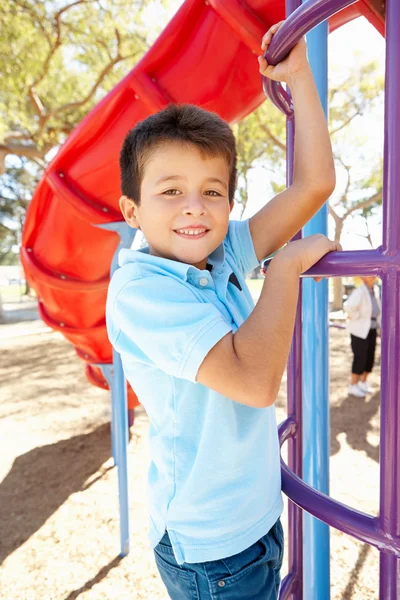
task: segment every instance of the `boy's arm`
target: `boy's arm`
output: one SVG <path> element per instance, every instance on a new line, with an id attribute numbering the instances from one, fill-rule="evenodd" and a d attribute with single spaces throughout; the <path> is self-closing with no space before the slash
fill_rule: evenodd
<path id="1" fill-rule="evenodd" d="M 234 334 L 230 333 L 226 335 L 212 348 L 204 359 L 197 373 L 196 381 L 216 391 L 233 400 L 255 408 L 267 407 L 274 403 L 278 392 L 289 351 L 293 332 L 299 285 L 299 275 L 310 267 L 329 251 L 341 249 L 340 245 L 321 235 L 316 235 L 291 243 L 278 253 L 269 266 L 258 303 L 250 315 Z"/>
<path id="2" fill-rule="evenodd" d="M 250 230 L 257 257 L 260 261 L 280 248 L 299 231 L 308 220 L 314 215 L 330 196 L 335 186 L 335 171 L 329 134 L 325 117 L 307 58 L 305 41 L 301 40 L 293 49 L 288 57 L 275 67 L 269 66 L 263 57 L 259 57 L 260 72 L 272 79 L 287 82 L 292 93 L 295 115 L 295 150 L 293 183 L 289 188 L 275 197 L 250 219 Z M 264 37 L 262 46 L 263 52 L 267 49 L 272 37 L 281 24 L 272 27 Z"/>

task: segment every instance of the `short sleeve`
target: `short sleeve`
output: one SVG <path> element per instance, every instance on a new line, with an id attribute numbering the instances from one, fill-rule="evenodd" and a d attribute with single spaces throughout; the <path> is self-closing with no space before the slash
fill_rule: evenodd
<path id="1" fill-rule="evenodd" d="M 362 288 L 360 287 L 355 289 L 344 303 L 343 307 L 346 312 L 354 318 L 358 318 L 357 317 L 359 313 L 360 304 L 362 297 Z"/>
<path id="2" fill-rule="evenodd" d="M 259 265 L 259 262 L 256 255 L 250 231 L 249 219 L 242 221 L 237 221 L 233 220 L 229 222 L 228 232 L 225 241 L 225 250 L 232 255 L 241 273 L 245 277 L 255 268 Z"/>
<path id="3" fill-rule="evenodd" d="M 107 325 L 111 342 L 120 353 L 157 367 L 169 375 L 195 382 L 198 369 L 211 348 L 233 329 L 213 304 L 200 300 L 185 282 L 181 282 L 169 276 L 155 275 L 136 279 L 125 284 L 108 307 L 107 316 Z"/>

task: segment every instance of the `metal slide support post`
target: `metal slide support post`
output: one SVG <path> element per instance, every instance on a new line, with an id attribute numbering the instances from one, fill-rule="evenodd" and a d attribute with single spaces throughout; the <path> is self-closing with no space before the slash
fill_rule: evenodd
<path id="1" fill-rule="evenodd" d="M 114 369 L 113 384 L 111 392 L 112 397 L 112 401 L 115 407 L 114 417 L 115 421 L 114 431 L 115 437 L 115 442 L 116 460 L 118 472 L 119 506 L 120 512 L 120 556 L 126 556 L 129 552 L 129 507 L 128 486 L 127 463 L 128 431 L 127 392 L 127 387 L 122 367 L 121 356 L 113 349 L 113 361 Z"/>
<path id="2" fill-rule="evenodd" d="M 120 523 L 120 556 L 126 556 L 129 552 L 129 501 L 127 467 L 128 427 L 127 404 L 127 390 L 120 355 L 113 350 L 113 364 L 93 364 L 102 370 L 104 376 L 108 382 L 111 393 L 112 414 L 111 415 L 111 438 L 112 452 L 114 460 L 114 466 L 117 466 L 118 472 L 119 503 Z"/>
<path id="3" fill-rule="evenodd" d="M 400 275 L 399 263 L 400 255 L 400 175 L 398 163 L 400 155 L 400 6 L 398 0 L 386 0 L 386 76 L 385 99 L 385 130 L 383 200 L 383 254 L 395 257 L 395 266 L 384 271 L 382 302 L 383 306 L 382 323 L 381 362 L 381 425 L 380 448 L 380 506 L 379 521 L 380 529 L 390 538 L 400 536 L 400 393 L 399 377 L 400 369 Z M 400 600 L 400 559 L 393 555 L 381 552 L 380 557 L 380 598 L 387 600 Z"/>
<path id="4" fill-rule="evenodd" d="M 329 462 L 330 430 L 329 426 L 328 323 L 328 282 L 325 280 L 317 284 L 312 279 L 303 281 L 303 476 L 304 480 L 316 489 L 324 493 L 329 494 Z M 330 596 L 330 547 L 328 526 L 305 512 L 303 516 L 304 538 L 303 552 L 311 559 L 304 562 L 303 579 L 303 595 L 308 600 L 328 600 Z M 327 42 L 328 26 L 326 22 L 320 25 L 307 35 L 308 52 L 312 69 L 324 111 L 327 116 Z M 315 233 L 327 234 L 328 207 L 327 203 L 304 228 L 304 235 L 308 236 Z"/>
<path id="5" fill-rule="evenodd" d="M 111 394 L 111 444 L 112 454 L 114 462 L 114 466 L 117 466 L 116 450 L 115 445 L 115 441 L 116 437 L 114 429 L 115 427 L 115 410 L 114 408 L 115 402 L 112 401 L 113 386 L 114 370 L 113 363 L 111 364 L 95 364 L 92 366 L 98 366 L 101 370 L 103 375 L 107 381 Z"/>
<path id="6" fill-rule="evenodd" d="M 119 507 L 120 513 L 120 556 L 126 556 L 129 552 L 129 510 L 127 460 L 128 434 L 127 389 L 126 382 L 119 353 L 113 350 L 113 370 L 111 378 L 111 400 L 112 406 L 111 427 L 112 447 L 114 460 L 118 470 Z M 124 222 L 116 222 L 98 226 L 104 229 L 115 231 L 120 235 L 120 243 L 114 255 L 110 270 L 111 276 L 118 267 L 118 254 L 121 249 L 130 247 L 136 234 L 136 230 L 131 228 Z"/>

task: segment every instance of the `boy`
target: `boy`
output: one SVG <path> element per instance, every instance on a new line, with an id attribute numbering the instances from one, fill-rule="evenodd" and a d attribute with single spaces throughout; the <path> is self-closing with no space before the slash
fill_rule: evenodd
<path id="1" fill-rule="evenodd" d="M 289 82 L 296 113 L 295 175 L 293 185 L 277 196 L 247 222 L 229 221 L 236 181 L 236 149 L 231 128 L 217 116 L 189 105 L 170 107 L 138 124 L 126 137 L 120 159 L 122 182 L 121 210 L 128 225 L 141 228 L 150 247 L 142 251 L 121 250 L 119 270 L 112 276 L 107 303 L 107 324 L 111 342 L 121 354 L 125 373 L 149 415 L 151 456 L 149 475 L 150 537 L 158 568 L 172 600 L 213 599 L 277 599 L 283 550 L 283 533 L 279 519 L 282 509 L 278 437 L 273 404 L 279 388 L 292 337 L 300 274 L 339 245 L 319 235 L 291 243 L 277 253 L 268 269 L 259 301 L 255 309 L 244 278 L 260 261 L 283 246 L 325 202 L 335 186 L 335 176 L 329 135 L 306 56 L 305 41 L 301 41 L 284 61 L 274 68 L 259 56 L 260 72 L 271 78 Z M 265 52 L 279 23 L 264 36 L 261 49 Z"/>

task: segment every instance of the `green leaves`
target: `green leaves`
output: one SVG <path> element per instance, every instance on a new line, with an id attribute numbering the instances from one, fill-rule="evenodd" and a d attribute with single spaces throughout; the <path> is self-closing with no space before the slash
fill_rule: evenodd
<path id="1" fill-rule="evenodd" d="M 0 140 L 13 154 L 22 136 L 39 150 L 43 159 L 51 146 L 58 145 L 86 114 L 122 77 L 147 50 L 147 31 L 141 16 L 144 8 L 148 2 L 119 0 L 78 0 L 40 3 L 32 0 L 5 0 L 2 9 L 4 17 L 0 42 L 0 69 L 3 74 L 2 94 L 0 100 Z"/>
<path id="2" fill-rule="evenodd" d="M 1 11 L 2 23 L 0 41 L 0 70 L 2 77 L 0 100 L 0 233 L 0 248 L 4 240 L 7 248 L 21 227 L 27 206 L 47 161 L 49 152 L 57 148 L 94 105 L 123 78 L 148 49 L 150 42 L 163 26 L 161 20 L 155 28 L 151 20 L 143 18 L 147 9 L 160 11 L 165 3 L 152 0 L 54 0 L 41 2 L 37 0 L 3 0 Z M 164 21 L 169 22 L 167 10 Z"/>

